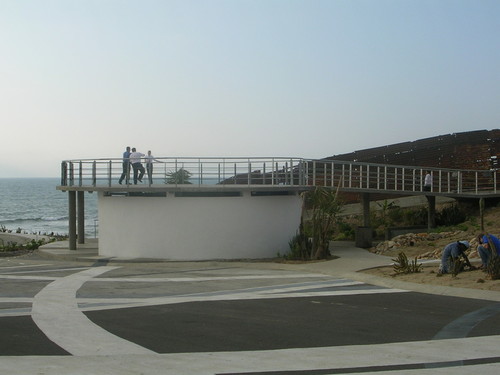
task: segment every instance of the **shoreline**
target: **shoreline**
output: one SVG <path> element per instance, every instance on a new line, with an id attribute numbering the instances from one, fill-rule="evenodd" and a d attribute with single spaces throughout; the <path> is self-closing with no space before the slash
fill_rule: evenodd
<path id="1" fill-rule="evenodd" d="M 33 240 L 44 240 L 47 242 L 49 242 L 52 236 L 36 234 L 13 233 L 4 232 L 0 232 L 0 246 L 4 246 L 10 242 L 12 243 L 25 244 Z"/>

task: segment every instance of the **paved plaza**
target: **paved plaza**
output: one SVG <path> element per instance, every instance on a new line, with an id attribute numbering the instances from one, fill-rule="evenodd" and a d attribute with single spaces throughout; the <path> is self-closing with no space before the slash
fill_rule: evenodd
<path id="1" fill-rule="evenodd" d="M 285 264 L 251 261 L 162 262 L 100 258 L 91 246 L 70 252 L 63 247 L 45 249 L 34 255 L 0 259 L 0 373 L 5 374 L 250 374 L 268 375 L 289 374 L 471 374 L 498 374 L 500 366 L 500 293 L 452 288 L 440 288 L 381 279 L 355 272 L 360 269 L 391 263 L 390 258 L 373 255 L 348 243 L 338 243 L 332 250 L 339 258 L 331 261 L 303 264 Z"/>

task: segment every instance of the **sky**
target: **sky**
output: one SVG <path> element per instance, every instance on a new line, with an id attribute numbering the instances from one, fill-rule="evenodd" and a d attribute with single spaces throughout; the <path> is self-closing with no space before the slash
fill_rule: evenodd
<path id="1" fill-rule="evenodd" d="M 0 137 L 2 145 L 0 177 L 58 177 L 62 159 L 120 158 L 126 145 L 160 157 L 204 156 L 321 158 L 374 147 L 467 131 L 500 128 L 500 0 L 494 0 L 73 0 L 0 0 Z"/>

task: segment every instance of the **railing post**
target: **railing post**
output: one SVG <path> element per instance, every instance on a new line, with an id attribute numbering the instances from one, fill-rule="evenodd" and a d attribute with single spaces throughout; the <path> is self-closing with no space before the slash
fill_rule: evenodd
<path id="1" fill-rule="evenodd" d="M 345 187 L 345 164 L 342 164 L 341 173 L 342 187 Z"/>
<path id="2" fill-rule="evenodd" d="M 313 177 L 312 186 L 316 186 L 316 161 L 313 161 L 313 166 L 312 164 L 313 170 Z"/>
<path id="3" fill-rule="evenodd" d="M 79 176 L 79 180 L 78 185 L 81 186 L 83 185 L 83 172 L 82 161 L 80 161 L 79 164 L 79 170 L 78 174 Z"/>
<path id="4" fill-rule="evenodd" d="M 363 165 L 360 165 L 359 172 L 360 172 L 359 175 L 359 188 L 362 188 L 363 187 L 362 182 L 363 184 Z"/>
<path id="5" fill-rule="evenodd" d="M 331 162 L 331 187 L 335 187 L 334 179 L 335 175 L 335 169 L 334 162 Z"/>
<path id="6" fill-rule="evenodd" d="M 96 186 L 97 177 L 96 175 L 97 171 L 96 166 L 96 161 L 93 161 L 92 168 L 92 185 L 95 186 Z"/>
<path id="7" fill-rule="evenodd" d="M 250 159 L 247 160 L 248 166 L 248 173 L 247 184 L 250 185 L 251 185 L 251 163 Z"/>
<path id="8" fill-rule="evenodd" d="M 108 186 L 111 187 L 112 181 L 112 160 L 109 161 L 108 172 Z"/>
<path id="9" fill-rule="evenodd" d="M 68 180 L 67 172 L 68 174 L 67 162 L 65 161 L 64 160 L 61 164 L 61 185 L 63 186 L 67 186 Z"/>
<path id="10" fill-rule="evenodd" d="M 294 160 L 290 159 L 290 184 L 288 185 L 292 186 L 294 185 L 294 181 L 293 168 L 293 161 Z"/>
<path id="11" fill-rule="evenodd" d="M 478 173 L 476 170 L 475 175 L 475 191 L 477 195 L 478 192 Z"/>
<path id="12" fill-rule="evenodd" d="M 349 167 L 349 185 L 348 185 L 351 189 L 352 185 L 352 165 L 350 162 Z"/>
<path id="13" fill-rule="evenodd" d="M 74 166 L 73 162 L 70 162 L 69 165 L 69 180 L 70 186 L 74 186 Z"/>
<path id="14" fill-rule="evenodd" d="M 201 185 L 203 184 L 203 164 L 201 160 L 202 159 L 198 159 L 198 174 L 199 172 L 198 184 Z"/>
<path id="15" fill-rule="evenodd" d="M 366 181 L 366 188 L 369 189 L 370 187 L 370 167 L 368 164 L 366 167 L 366 172 L 367 176 Z"/>
<path id="16" fill-rule="evenodd" d="M 385 166 L 384 169 L 384 190 L 387 190 L 387 166 Z"/>

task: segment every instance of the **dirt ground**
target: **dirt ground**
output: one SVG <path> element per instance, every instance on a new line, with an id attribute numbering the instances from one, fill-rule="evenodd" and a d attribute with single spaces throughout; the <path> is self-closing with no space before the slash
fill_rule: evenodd
<path id="1" fill-rule="evenodd" d="M 466 288 L 478 289 L 496 291 L 500 292 L 500 280 L 493 280 L 489 279 L 487 274 L 480 270 L 467 271 L 459 273 L 455 278 L 450 274 L 438 276 L 438 263 L 435 264 L 423 264 L 422 272 L 410 274 L 403 274 L 395 275 L 392 267 L 384 267 L 371 269 L 363 271 L 363 272 L 382 277 L 390 277 L 398 280 L 417 283 Z"/>
<path id="2" fill-rule="evenodd" d="M 469 259 L 473 265 L 480 266 L 481 262 L 476 250 L 477 246 L 475 239 L 480 232 L 478 222 L 470 222 L 466 223 L 468 230 L 450 233 L 450 236 L 438 239 L 433 239 L 428 241 L 424 240 L 408 245 L 395 246 L 380 252 L 373 248 L 369 250 L 394 259 L 401 252 L 405 253 L 409 260 L 413 260 L 417 256 L 417 262 L 423 265 L 422 272 L 410 274 L 401 274 L 395 275 L 393 267 L 384 267 L 362 271 L 382 277 L 389 277 L 404 281 L 427 284 L 497 291 L 500 291 L 500 280 L 491 280 L 487 274 L 481 270 L 464 271 L 460 273 L 455 277 L 450 274 L 438 275 L 439 262 L 431 263 L 423 263 L 424 259 L 429 260 L 434 259 L 439 261 L 442 250 L 449 243 L 460 240 L 466 240 L 471 242 L 471 249 L 469 253 Z M 484 227 L 487 232 L 496 235 L 500 235 L 500 208 L 491 208 L 485 210 L 484 219 Z"/>

